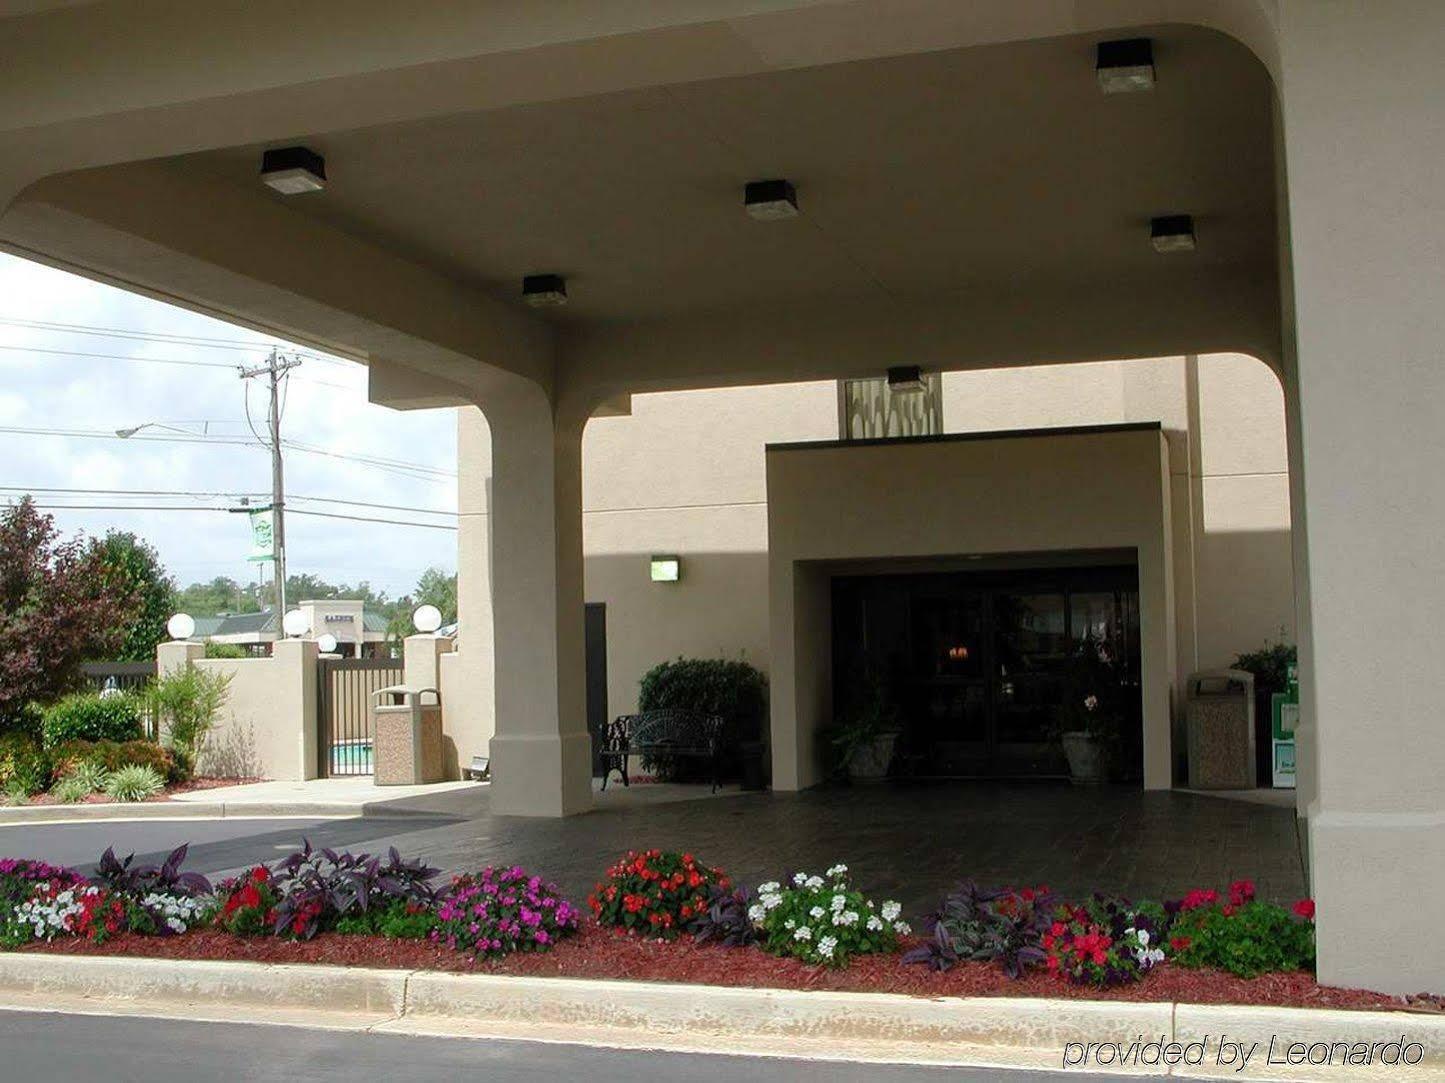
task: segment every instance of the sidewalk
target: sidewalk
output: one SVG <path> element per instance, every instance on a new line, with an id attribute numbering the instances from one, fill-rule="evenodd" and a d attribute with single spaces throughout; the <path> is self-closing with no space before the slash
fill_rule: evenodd
<path id="1" fill-rule="evenodd" d="M 105 820 L 275 817 L 380 818 L 410 816 L 475 816 L 484 806 L 489 784 L 465 781 L 413 786 L 377 787 L 369 776 L 301 781 L 271 781 L 179 794 L 164 802 L 24 806 L 0 809 L 0 825 L 82 822 Z"/>

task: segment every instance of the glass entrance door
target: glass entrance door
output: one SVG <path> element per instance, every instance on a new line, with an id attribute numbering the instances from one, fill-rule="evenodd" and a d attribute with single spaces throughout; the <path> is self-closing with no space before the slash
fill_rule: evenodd
<path id="1" fill-rule="evenodd" d="M 1132 566 L 1115 566 L 851 577 L 834 579 L 834 708 L 842 713 L 867 690 L 879 690 L 896 710 L 902 728 L 894 774 L 961 777 L 1063 777 L 1068 771 L 1056 733 L 1069 683 L 1073 652 L 1087 638 L 1106 645 L 1119 660 L 1124 701 L 1134 704 L 1135 716 L 1125 721 L 1125 754 L 1137 757 L 1139 740 L 1137 571 Z"/>

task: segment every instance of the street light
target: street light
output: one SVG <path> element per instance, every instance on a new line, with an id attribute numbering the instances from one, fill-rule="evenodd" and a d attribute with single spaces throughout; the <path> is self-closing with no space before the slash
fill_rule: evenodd
<path id="1" fill-rule="evenodd" d="M 113 430 L 119 439 L 127 439 L 148 428 L 157 428 L 190 436 L 195 436 L 196 434 L 188 430 L 164 423 L 151 421 L 130 427 Z"/>

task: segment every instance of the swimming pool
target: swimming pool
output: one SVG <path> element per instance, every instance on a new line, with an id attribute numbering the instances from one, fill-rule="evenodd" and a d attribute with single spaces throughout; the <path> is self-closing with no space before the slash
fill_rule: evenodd
<path id="1" fill-rule="evenodd" d="M 373 773 L 372 754 L 373 745 L 370 739 L 335 742 L 332 746 L 330 758 L 329 773 L 334 776 L 341 775 L 368 775 Z"/>

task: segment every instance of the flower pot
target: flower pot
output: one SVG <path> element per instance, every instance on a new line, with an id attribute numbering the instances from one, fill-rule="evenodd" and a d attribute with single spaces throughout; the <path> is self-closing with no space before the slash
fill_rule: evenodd
<path id="1" fill-rule="evenodd" d="M 860 745 L 854 750 L 848 764 L 848 773 L 850 778 L 857 781 L 879 780 L 886 777 L 893 755 L 898 732 L 879 733 L 872 741 Z"/>
<path id="2" fill-rule="evenodd" d="M 1070 770 L 1071 781 L 1077 784 L 1100 784 L 1106 781 L 1106 759 L 1102 744 L 1087 732 L 1077 731 L 1062 733 L 1061 739 Z"/>

